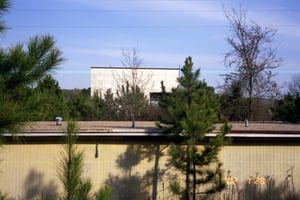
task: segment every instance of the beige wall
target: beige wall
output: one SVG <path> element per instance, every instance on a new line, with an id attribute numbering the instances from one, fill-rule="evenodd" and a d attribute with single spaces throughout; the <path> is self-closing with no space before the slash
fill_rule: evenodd
<path id="1" fill-rule="evenodd" d="M 12 198 L 25 197 L 29 199 L 36 196 L 37 193 L 48 193 L 59 192 L 61 188 L 57 175 L 58 164 L 61 153 L 63 149 L 61 144 L 13 144 L 1 146 L 0 154 L 1 161 L 0 166 L 0 186 L 1 190 L 9 193 Z M 300 184 L 300 162 L 299 158 L 300 150 L 300 146 L 228 146 L 223 149 L 220 156 L 223 161 L 225 170 L 230 170 L 230 174 L 232 178 L 237 178 L 237 185 L 241 190 L 247 182 L 250 176 L 255 177 L 257 172 L 257 177 L 264 177 L 268 175 L 275 179 L 277 184 L 282 183 L 291 172 L 286 171 L 293 166 L 293 179 L 295 187 L 298 191 Z M 119 191 L 122 189 L 121 185 L 132 184 L 132 182 L 126 182 L 129 170 L 123 170 L 118 163 L 128 167 L 132 164 L 137 164 L 132 167 L 131 177 L 141 177 L 140 191 L 144 197 L 151 195 L 151 179 L 144 176 L 148 170 L 152 169 L 154 164 L 154 160 L 144 159 L 140 160 L 138 150 L 132 149 L 135 153 L 131 155 L 129 149 L 133 146 L 122 144 L 99 144 L 98 149 L 99 157 L 95 159 L 96 144 L 81 144 L 77 147 L 84 152 L 85 157 L 84 168 L 84 175 L 91 180 L 95 190 L 109 179 L 109 174 Z M 169 191 L 168 186 L 172 178 L 171 174 L 175 171 L 167 170 L 165 165 L 167 159 L 166 155 L 160 158 L 159 166 L 160 170 L 166 170 L 161 176 L 164 179 L 159 181 L 158 186 L 159 199 L 176 199 Z M 138 159 L 141 162 L 133 162 Z"/>
<path id="2" fill-rule="evenodd" d="M 10 197 L 16 198 L 23 197 L 28 200 L 31 197 L 38 197 L 34 195 L 40 193 L 48 194 L 48 191 L 54 192 L 55 191 L 59 193 L 61 190 L 61 186 L 57 174 L 59 159 L 63 150 L 62 145 L 54 144 L 31 144 L 29 145 L 15 144 L 13 145 L 5 145 L 1 148 L 0 155 L 1 159 L 0 168 L 0 186 L 1 190 L 9 193 Z M 117 160 L 120 160 L 126 167 L 131 165 L 130 159 L 134 160 L 138 154 L 130 154 L 128 145 L 122 145 L 106 144 L 98 145 L 99 158 L 95 158 L 96 144 L 78 144 L 78 150 L 84 150 L 84 174 L 86 178 L 90 179 L 95 190 L 105 183 L 109 178 L 110 174 L 115 183 L 117 186 L 116 180 L 121 180 L 128 176 L 128 170 L 124 169 L 124 170 L 119 166 Z M 138 165 L 133 165 L 131 175 L 140 177 L 144 176 L 146 171 L 152 169 L 154 160 L 142 159 Z M 167 182 L 163 183 L 161 180 L 159 187 L 160 195 L 170 195 L 170 193 L 167 189 Z M 142 186 L 147 193 L 151 196 L 151 183 L 148 181 L 142 181 L 148 183 Z M 159 169 L 164 170 L 167 157 L 163 156 L 160 161 Z"/>
<path id="3" fill-rule="evenodd" d="M 273 176 L 278 181 L 284 181 L 287 175 L 287 170 L 294 166 L 293 174 L 295 183 L 300 187 L 300 161 L 299 157 L 300 151 L 300 146 L 232 146 L 228 147 L 225 147 L 221 153 L 221 157 L 224 163 L 224 167 L 229 170 L 231 170 L 231 175 L 236 177 L 240 180 L 247 180 L 251 176 L 255 177 L 257 172 L 259 177 L 264 176 Z"/>

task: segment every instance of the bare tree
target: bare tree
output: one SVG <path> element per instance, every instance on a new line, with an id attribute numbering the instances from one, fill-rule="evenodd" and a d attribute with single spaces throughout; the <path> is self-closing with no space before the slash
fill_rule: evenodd
<path id="1" fill-rule="evenodd" d="M 129 50 L 126 50 L 122 49 L 122 52 L 123 60 L 121 60 L 122 65 L 126 68 L 129 68 L 131 71 L 131 78 L 130 76 L 131 81 L 131 85 L 133 86 L 140 85 L 137 74 L 137 69 L 140 68 L 143 62 L 141 58 L 138 56 L 137 51 L 135 48 L 133 48 L 131 53 Z"/>
<path id="2" fill-rule="evenodd" d="M 145 73 L 141 70 L 139 70 L 143 62 L 141 58 L 138 55 L 137 51 L 134 47 L 131 51 L 122 49 L 122 53 L 123 59 L 121 62 L 124 68 L 129 70 L 125 70 L 124 73 L 118 74 L 114 74 L 114 77 L 117 83 L 117 102 L 119 102 L 120 111 L 125 113 L 125 119 L 127 120 L 129 115 L 132 122 L 132 127 L 135 127 L 134 122 L 137 118 L 142 116 L 146 112 L 149 100 L 147 97 L 146 91 L 151 87 L 151 83 L 152 73 Z"/>
<path id="3" fill-rule="evenodd" d="M 272 71 L 281 65 L 281 59 L 276 57 L 276 48 L 271 47 L 277 30 L 267 27 L 263 27 L 252 21 L 248 22 L 245 14 L 241 9 L 237 10 L 232 9 L 230 13 L 226 12 L 225 14 L 230 26 L 231 35 L 227 36 L 225 39 L 232 49 L 229 52 L 225 54 L 225 66 L 234 70 L 232 72 L 225 75 L 225 80 L 230 81 L 239 81 L 241 85 L 243 95 L 247 100 L 247 116 L 251 121 L 253 118 L 253 98 L 272 97 L 279 95 L 279 87 L 273 79 L 275 75 Z"/>
<path id="4" fill-rule="evenodd" d="M 124 85 L 128 82 L 130 86 L 137 87 L 138 87 L 144 92 L 148 89 L 152 87 L 151 83 L 152 74 L 150 73 L 146 73 L 140 70 L 139 70 L 143 64 L 143 61 L 139 55 L 137 50 L 138 49 L 134 48 L 132 50 L 126 49 L 122 49 L 122 55 L 123 59 L 121 61 L 122 65 L 125 69 L 129 69 L 125 72 L 120 74 L 114 74 L 114 79 L 116 80 L 118 89 L 119 91 L 122 87 L 122 85 Z"/>

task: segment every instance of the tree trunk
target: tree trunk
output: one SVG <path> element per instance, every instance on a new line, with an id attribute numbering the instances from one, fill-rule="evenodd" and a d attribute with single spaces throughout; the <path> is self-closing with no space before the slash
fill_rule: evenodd
<path id="1" fill-rule="evenodd" d="M 157 188 L 159 175 L 159 171 L 158 166 L 159 166 L 160 150 L 160 145 L 156 145 L 155 148 L 155 155 L 154 168 L 153 173 L 152 190 L 152 200 L 156 200 L 157 198 Z"/>
<path id="2" fill-rule="evenodd" d="M 190 198 L 190 146 L 191 145 L 187 144 L 187 152 L 186 150 L 187 156 L 186 172 L 186 185 L 185 196 L 186 200 L 189 200 Z"/>
<path id="3" fill-rule="evenodd" d="M 250 96 L 249 99 L 249 106 L 248 104 L 249 108 L 248 117 L 250 121 L 253 121 L 253 114 L 252 103 L 253 105 L 252 100 L 252 96 Z"/>
<path id="4" fill-rule="evenodd" d="M 73 191 L 72 192 L 71 179 L 71 175 L 72 159 L 72 145 L 70 142 L 68 145 L 68 159 L 67 166 L 68 164 L 67 169 L 67 200 L 71 200 L 71 194 Z M 69 132 L 68 134 L 70 134 Z M 68 137 L 70 137 L 69 135 Z"/>
<path id="5" fill-rule="evenodd" d="M 251 122 L 253 119 L 253 115 L 252 106 L 253 102 L 252 104 L 253 87 L 253 76 L 254 75 L 250 74 L 249 81 L 249 97 L 248 112 L 248 118 Z"/>
<path id="6" fill-rule="evenodd" d="M 194 161 L 193 164 L 193 200 L 196 200 L 196 165 Z"/>

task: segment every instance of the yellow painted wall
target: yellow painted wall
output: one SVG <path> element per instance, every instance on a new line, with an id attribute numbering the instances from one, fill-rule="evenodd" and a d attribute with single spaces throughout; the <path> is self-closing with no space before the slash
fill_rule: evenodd
<path id="1" fill-rule="evenodd" d="M 293 174 L 294 179 L 293 179 L 296 189 L 300 189 L 300 161 L 299 157 L 300 153 L 300 146 L 228 146 L 223 148 L 220 155 L 222 160 L 224 164 L 224 168 L 231 171 L 230 175 L 237 178 L 240 188 L 245 182 L 247 180 L 252 176 L 253 178 L 258 177 L 263 177 L 268 176 L 276 180 L 276 184 L 283 183 L 287 176 Z"/>
<path id="2" fill-rule="evenodd" d="M 39 193 L 49 194 L 49 190 L 53 192 L 55 191 L 59 193 L 61 190 L 61 186 L 58 177 L 58 171 L 59 161 L 64 147 L 60 144 L 15 144 L 11 145 L 5 145 L 1 148 L 0 153 L 1 162 L 0 165 L 0 185 L 1 191 L 9 193 L 9 196 L 17 199 L 22 197 L 26 199 L 33 197 L 37 197 Z M 97 189 L 107 181 L 109 177 L 121 179 L 128 176 L 128 169 L 122 169 L 118 164 L 117 160 L 121 160 L 124 166 L 128 166 L 131 162 L 128 158 L 136 157 L 136 154 L 126 154 L 127 149 L 131 145 L 105 144 L 99 144 L 98 149 L 99 157 L 95 159 L 96 144 L 78 144 L 78 150 L 84 150 L 84 176 L 91 180 L 94 191 Z M 143 176 L 147 170 L 152 169 L 153 165 L 153 160 L 144 159 L 139 162 L 139 164 L 132 167 L 131 175 Z M 160 181 L 159 186 L 160 197 L 170 195 L 170 191 L 167 191 L 167 182 Z M 160 157 L 160 163 L 159 168 L 164 170 L 167 156 Z M 150 183 L 143 186 L 149 195 L 151 195 L 151 186 L 150 181 L 143 179 L 144 181 Z"/>
<path id="3" fill-rule="evenodd" d="M 0 185 L 1 191 L 9 193 L 10 197 L 17 199 L 33 199 L 42 193 L 47 194 L 61 191 L 61 187 L 57 175 L 58 164 L 63 148 L 61 144 L 11 144 L 2 146 L 0 150 L 0 172 Z M 255 177 L 257 172 L 257 177 L 272 176 L 278 184 L 284 181 L 287 175 L 291 173 L 286 171 L 293 166 L 293 179 L 296 190 L 300 188 L 300 159 L 299 161 L 300 150 L 300 146 L 240 146 L 237 145 L 224 147 L 220 156 L 224 164 L 225 171 L 230 170 L 230 175 L 237 178 L 239 188 L 242 188 L 251 176 Z M 123 165 L 129 166 L 132 159 L 138 158 L 137 154 L 128 154 L 128 148 L 133 146 L 122 144 L 99 144 L 98 149 L 99 157 L 95 159 L 96 144 L 79 144 L 78 149 L 84 151 L 84 175 L 91 180 L 95 190 L 105 183 L 109 177 L 119 183 L 118 188 L 122 183 L 130 185 L 130 182 L 122 182 L 128 175 L 128 170 L 122 170 L 118 164 L 118 160 L 122 161 Z M 168 169 L 164 174 L 158 184 L 158 189 L 159 199 L 176 199 L 169 191 L 168 186 L 172 178 L 171 174 L 175 171 Z M 136 165 L 132 169 L 131 176 L 143 177 L 147 170 L 153 169 L 154 160 L 143 159 Z M 143 196 L 146 199 L 151 196 L 151 178 L 144 177 L 142 186 L 147 194 Z M 168 158 L 165 154 L 160 160 L 159 167 L 162 170 L 167 168 L 165 164 Z M 183 177 L 177 179 L 184 180 Z"/>

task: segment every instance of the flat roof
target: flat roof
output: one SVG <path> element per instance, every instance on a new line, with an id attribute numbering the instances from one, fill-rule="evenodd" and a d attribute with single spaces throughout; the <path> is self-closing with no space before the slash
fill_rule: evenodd
<path id="1" fill-rule="evenodd" d="M 142 131 L 146 132 L 159 131 L 159 130 L 156 126 L 157 122 L 153 121 L 135 121 L 135 127 L 131 129 L 132 121 L 77 121 L 78 131 L 81 132 L 115 132 L 120 129 L 124 131 Z M 294 124 L 279 122 L 249 122 L 247 127 L 244 122 L 228 122 L 232 127 L 232 132 L 238 133 L 239 132 L 298 132 L 300 135 L 300 124 Z M 56 125 L 56 121 L 40 121 L 36 122 L 30 122 L 25 125 L 23 130 L 26 132 L 39 132 L 56 131 L 60 132 L 64 130 L 67 126 L 67 122 L 63 121 L 61 127 L 60 125 Z M 219 132 L 221 124 L 220 123 L 215 125 L 216 128 L 214 132 Z"/>
<path id="2" fill-rule="evenodd" d="M 157 140 L 164 141 L 164 140 L 168 141 L 169 137 L 163 133 L 160 129 L 156 127 L 156 121 L 136 121 L 134 129 L 131 127 L 132 123 L 131 121 L 77 121 L 78 130 L 77 135 L 79 136 L 79 140 L 85 141 L 96 140 L 105 138 L 107 140 L 126 140 L 130 139 L 141 140 L 152 138 L 148 141 Z M 275 141 L 280 143 L 286 141 L 300 144 L 300 124 L 293 124 L 278 122 L 249 122 L 247 127 L 244 122 L 230 122 L 232 129 L 228 136 L 239 142 L 270 142 Z M 67 122 L 63 121 L 61 125 L 56 125 L 55 121 L 32 122 L 25 125 L 18 135 L 25 138 L 29 141 L 41 141 L 50 139 L 49 141 L 58 139 L 63 137 L 67 127 Z M 220 133 L 221 124 L 215 124 L 215 130 L 207 134 L 207 137 L 213 137 Z M 4 134 L 8 138 L 12 136 L 9 134 Z"/>

